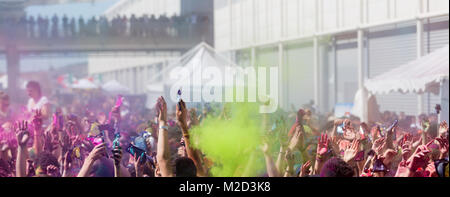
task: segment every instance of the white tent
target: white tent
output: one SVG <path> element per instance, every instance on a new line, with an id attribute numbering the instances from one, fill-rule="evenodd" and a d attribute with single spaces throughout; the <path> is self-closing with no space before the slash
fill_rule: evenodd
<path id="1" fill-rule="evenodd" d="M 235 87 L 235 85 L 225 83 L 224 74 L 227 72 L 226 67 L 237 67 L 237 65 L 231 61 L 217 53 L 214 48 L 205 43 L 201 43 L 189 51 L 179 58 L 169 63 L 163 70 L 148 81 L 147 90 L 154 94 L 164 95 L 166 98 L 169 97 L 173 99 L 176 95 L 175 91 L 181 88 L 183 93 L 182 97 L 185 101 L 189 101 L 193 100 L 195 94 L 201 93 L 204 89 L 205 85 L 223 88 L 231 87 Z M 205 70 L 209 70 L 215 72 L 220 73 L 222 78 L 215 76 L 205 76 Z M 151 99 L 157 100 L 154 98 L 148 98 Z M 151 103 L 146 106 L 152 105 Z"/>
<path id="2" fill-rule="evenodd" d="M 396 91 L 404 93 L 412 92 L 420 94 L 426 92 L 430 92 L 435 94 L 439 94 L 440 83 L 444 78 L 449 76 L 449 46 L 447 46 L 416 60 L 395 68 L 390 71 L 368 80 L 365 85 L 369 92 L 376 94 L 385 94 Z"/>
<path id="3" fill-rule="evenodd" d="M 103 85 L 102 84 L 102 89 L 108 92 L 113 93 L 122 94 L 126 94 L 130 92 L 130 89 L 127 87 L 121 84 L 115 80 L 110 80 L 112 81 L 109 81 Z"/>
<path id="4" fill-rule="evenodd" d="M 79 89 L 84 90 L 97 89 L 99 88 L 96 84 L 91 81 L 87 79 L 82 79 L 76 82 L 76 83 L 72 85 L 72 89 Z"/>
<path id="5" fill-rule="evenodd" d="M 444 87 L 448 88 L 449 66 L 449 47 L 448 45 L 418 59 L 410 62 L 404 65 L 400 66 L 380 75 L 368 80 L 365 85 L 370 94 L 387 94 L 392 92 L 411 93 L 424 94 L 422 93 L 429 92 L 437 95 L 441 94 L 441 104 L 442 108 L 441 119 L 448 121 L 448 90 L 443 89 Z"/>

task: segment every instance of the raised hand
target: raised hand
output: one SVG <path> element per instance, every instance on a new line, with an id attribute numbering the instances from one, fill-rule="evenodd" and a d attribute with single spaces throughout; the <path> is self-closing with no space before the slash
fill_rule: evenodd
<path id="1" fill-rule="evenodd" d="M 106 145 L 105 142 L 94 147 L 84 161 L 84 162 L 77 176 L 78 177 L 88 177 L 91 170 L 91 168 L 95 161 L 107 155 L 106 149 Z M 116 174 L 116 166 L 114 166 L 115 168 L 115 176 Z"/>
<path id="2" fill-rule="evenodd" d="M 72 146 L 72 141 L 70 136 L 66 132 L 66 135 L 65 133 L 60 141 L 59 139 L 59 145 L 61 146 L 62 150 L 62 154 L 65 154 Z"/>
<path id="3" fill-rule="evenodd" d="M 32 121 L 35 131 L 36 132 L 41 131 L 43 122 L 42 118 L 42 114 L 41 110 L 36 110 L 35 109 L 34 114 Z M 37 134 L 38 133 L 34 134 L 37 135 Z"/>
<path id="4" fill-rule="evenodd" d="M 425 170 L 425 176 L 428 177 L 438 177 L 439 175 L 437 173 L 435 165 L 433 162 L 430 162 L 427 166 Z"/>
<path id="5" fill-rule="evenodd" d="M 69 121 L 66 125 L 65 130 L 66 134 L 71 135 L 69 136 L 74 136 L 78 134 L 78 129 L 75 122 L 73 121 Z"/>
<path id="6" fill-rule="evenodd" d="M 294 159 L 294 155 L 292 151 L 288 149 L 287 151 L 286 149 L 285 158 L 284 157 L 285 161 L 288 165 L 289 166 L 293 166 L 295 161 Z"/>
<path id="7" fill-rule="evenodd" d="M 176 115 L 178 123 L 182 128 L 186 127 L 187 129 L 187 111 L 186 106 L 183 100 L 179 100 L 181 101 L 177 104 L 176 111 Z"/>
<path id="8" fill-rule="evenodd" d="M 372 146 L 372 150 L 374 150 L 377 155 L 381 155 L 380 154 L 384 148 L 384 147 L 386 144 L 386 139 L 387 138 L 383 137 L 381 138 L 380 138 L 374 141 L 373 145 Z"/>
<path id="9" fill-rule="evenodd" d="M 120 164 L 122 157 L 122 150 L 120 146 L 115 146 L 112 151 L 113 154 L 113 158 L 116 166 L 120 165 Z"/>
<path id="10" fill-rule="evenodd" d="M 322 133 L 319 139 L 318 138 L 317 155 L 318 155 L 322 156 L 326 154 L 328 151 L 328 143 L 329 143 L 327 134 Z"/>
<path id="11" fill-rule="evenodd" d="M 444 121 L 440 123 L 439 132 L 439 136 L 442 138 L 448 136 L 448 134 L 449 130 L 448 125 L 446 121 Z"/>
<path id="12" fill-rule="evenodd" d="M 335 155 L 340 155 L 340 150 L 339 145 L 341 141 L 342 140 L 337 137 L 338 136 L 333 136 L 330 141 L 331 142 L 330 145 L 332 146 L 330 146 Z"/>
<path id="13" fill-rule="evenodd" d="M 59 177 L 59 168 L 53 165 L 48 165 L 46 171 L 48 176 L 53 177 Z"/>
<path id="14" fill-rule="evenodd" d="M 397 154 L 397 151 L 396 151 L 392 149 L 387 149 L 382 156 L 380 156 L 378 157 L 382 159 L 384 165 L 388 166 L 392 161 Z"/>
<path id="15" fill-rule="evenodd" d="M 164 125 L 167 121 L 167 105 L 163 97 L 159 97 L 157 103 L 158 103 L 157 105 L 159 114 L 158 119 L 158 120 L 160 123 L 164 123 Z"/>
<path id="16" fill-rule="evenodd" d="M 44 151 L 50 152 L 50 153 L 57 149 L 59 143 L 58 142 L 57 138 L 54 136 L 52 136 L 56 134 L 52 134 L 49 132 L 45 132 L 44 135 L 44 142 L 43 147 Z"/>
<path id="17" fill-rule="evenodd" d="M 353 140 L 353 141 L 345 151 L 343 160 L 348 163 L 349 162 L 353 161 L 359 151 L 359 140 Z"/>
<path id="18" fill-rule="evenodd" d="M 428 131 L 430 127 L 430 123 L 428 119 L 424 119 L 421 123 L 423 130 L 423 132 L 428 133 Z"/>
<path id="19" fill-rule="evenodd" d="M 90 153 L 89 154 L 87 158 L 88 159 L 93 160 L 91 161 L 95 161 L 106 155 L 106 145 L 107 144 L 103 143 L 101 144 L 100 144 L 94 147 Z"/>
<path id="20" fill-rule="evenodd" d="M 440 138 L 436 138 L 436 142 L 437 140 L 439 144 L 440 155 L 440 159 L 444 159 L 444 157 L 448 154 L 449 150 L 449 140 L 447 138 L 443 137 L 438 137 Z"/>
<path id="21" fill-rule="evenodd" d="M 301 166 L 301 168 L 300 172 L 299 177 L 305 177 L 310 174 L 311 161 L 307 161 L 306 163 Z"/>
<path id="22" fill-rule="evenodd" d="M 142 153 L 142 155 L 138 156 L 136 154 L 135 152 L 134 157 L 134 165 L 136 172 L 136 177 L 142 177 L 143 171 L 144 171 L 144 167 L 145 163 L 142 163 L 141 160 L 142 160 L 144 156 L 145 158 L 145 153 Z"/>
<path id="23" fill-rule="evenodd" d="M 295 130 L 294 134 L 291 139 L 289 145 L 289 150 L 294 150 L 296 148 L 303 146 L 303 140 L 304 134 L 303 127 L 301 125 L 297 125 L 296 129 Z"/>
<path id="24" fill-rule="evenodd" d="M 428 146 L 434 141 L 432 141 L 427 144 L 428 145 L 420 145 L 416 150 L 412 157 L 406 162 L 409 169 L 413 172 L 414 172 L 420 167 L 424 167 L 427 165 L 428 161 L 428 159 L 427 154 L 431 152 L 428 148 Z"/>
<path id="25" fill-rule="evenodd" d="M 24 147 L 26 146 L 30 138 L 30 134 L 28 130 L 28 122 L 26 121 L 20 121 L 16 123 L 15 127 L 16 135 L 18 143 L 19 146 Z"/>

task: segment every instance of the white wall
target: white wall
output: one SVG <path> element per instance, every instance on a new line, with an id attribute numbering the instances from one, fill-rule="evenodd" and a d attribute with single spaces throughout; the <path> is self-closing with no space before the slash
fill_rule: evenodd
<path id="1" fill-rule="evenodd" d="M 276 41 L 282 38 L 298 37 L 304 35 L 310 35 L 316 32 L 325 32 L 329 31 L 356 27 L 359 23 L 360 17 L 361 3 L 363 6 L 362 20 L 367 24 L 371 24 L 398 19 L 412 18 L 416 16 L 419 0 L 215 0 L 214 10 L 215 24 L 215 47 L 219 50 L 225 50 L 236 47 L 248 46 L 252 44 L 256 45 L 271 41 Z M 425 13 L 448 12 L 449 0 L 422 0 Z M 315 26 L 316 14 L 318 19 L 317 31 Z"/>
<path id="2" fill-rule="evenodd" d="M 136 53 L 132 54 L 128 53 L 120 53 L 105 55 L 100 55 L 92 54 L 94 55 L 89 55 L 88 60 L 88 74 L 95 74 L 113 71 L 141 66 L 149 65 L 154 63 L 161 62 L 166 60 L 175 58 L 181 56 L 181 52 L 155 52 L 153 53 Z"/>

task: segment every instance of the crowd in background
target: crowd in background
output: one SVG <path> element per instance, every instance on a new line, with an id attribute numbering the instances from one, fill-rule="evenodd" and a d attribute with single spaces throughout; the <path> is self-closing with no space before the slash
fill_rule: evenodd
<path id="1" fill-rule="evenodd" d="M 159 17 L 144 15 L 137 18 L 134 14 L 128 17 L 124 15 L 109 19 L 104 16 L 90 18 L 86 20 L 82 17 L 78 18 L 70 18 L 65 15 L 61 17 L 56 15 L 50 17 L 44 17 L 24 16 L 20 18 L 0 18 L 0 35 L 12 35 L 19 36 L 23 38 L 39 38 L 43 39 L 50 38 L 69 38 L 101 36 L 112 36 L 154 38 L 165 36 L 175 37 L 180 36 L 191 36 L 207 27 L 211 25 L 210 19 L 206 16 L 194 14 L 179 16 L 175 15 L 170 17 L 163 15 Z"/>
<path id="2" fill-rule="evenodd" d="M 201 127 L 206 117 L 212 117 L 227 122 L 231 117 L 225 108 L 188 109 L 182 99 L 178 101 L 175 111 L 169 111 L 163 96 L 159 98 L 154 108 L 150 110 L 143 107 L 143 101 L 128 101 L 121 96 L 98 95 L 89 93 L 79 94 L 71 101 L 48 99 L 40 93 L 40 85 L 36 82 L 28 82 L 27 93 L 30 98 L 26 106 L 19 110 L 10 108 L 8 95 L 0 92 L 0 122 L 2 126 L 0 132 L 0 176 L 13 177 L 49 176 L 54 177 L 169 177 L 176 176 L 180 177 L 211 176 L 211 168 L 215 163 L 199 150 L 192 146 L 191 128 Z M 281 177 L 448 177 L 448 153 L 449 147 L 448 134 L 449 130 L 446 122 L 438 122 L 437 114 L 421 115 L 418 121 L 410 119 L 402 113 L 384 112 L 380 122 L 362 122 L 356 117 L 349 115 L 345 117 L 334 117 L 332 113 L 324 114 L 316 114 L 313 109 L 306 108 L 293 112 L 277 112 L 261 123 L 265 125 L 263 133 L 271 133 L 272 137 L 264 139 L 259 150 L 264 156 L 266 170 L 258 176 Z M 273 148 L 274 144 L 270 140 L 279 142 L 277 147 Z M 253 166 L 241 166 L 237 169 L 246 169 Z"/>

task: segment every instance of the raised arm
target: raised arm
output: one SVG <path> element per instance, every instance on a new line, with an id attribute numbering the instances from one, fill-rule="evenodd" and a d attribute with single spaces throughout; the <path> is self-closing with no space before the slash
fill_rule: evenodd
<path id="1" fill-rule="evenodd" d="M 27 144 L 29 139 L 30 139 L 30 135 L 28 129 L 28 123 L 27 121 L 17 122 L 17 126 L 15 126 L 16 135 L 18 144 L 18 150 L 16 162 L 16 177 L 25 177 L 27 173 L 26 170 L 27 170 L 26 165 L 28 154 Z"/>
<path id="2" fill-rule="evenodd" d="M 266 165 L 267 172 L 270 178 L 271 177 L 280 177 L 279 172 L 276 167 L 273 160 L 271 155 L 269 153 L 269 145 L 265 142 L 261 148 L 264 154 Z"/>
<path id="3" fill-rule="evenodd" d="M 328 151 L 328 138 L 327 134 L 321 134 L 320 138 L 318 139 L 318 143 L 316 156 L 316 160 L 314 168 L 314 174 L 320 174 L 320 172 L 324 163 L 325 163 L 325 156 Z"/>
<path id="4" fill-rule="evenodd" d="M 285 161 L 286 159 L 287 166 L 284 173 L 284 177 L 290 177 L 294 176 L 294 165 L 295 163 L 294 156 L 291 150 L 289 148 L 286 152 L 285 157 Z"/>
<path id="5" fill-rule="evenodd" d="M 114 162 L 114 173 L 115 177 L 121 177 L 121 166 L 122 154 L 122 150 L 120 146 L 113 145 L 113 150 L 112 150 Z"/>
<path id="6" fill-rule="evenodd" d="M 164 177 L 172 177 L 173 173 L 170 164 L 170 153 L 168 139 L 167 113 L 167 105 L 163 97 L 159 97 L 158 100 L 159 115 L 158 119 L 159 123 L 158 144 L 157 145 L 157 158 L 160 169 L 161 175 Z"/>
<path id="7" fill-rule="evenodd" d="M 422 145 L 428 144 L 427 143 L 427 135 L 430 128 L 430 124 L 428 120 L 423 120 L 422 125 L 423 130 L 421 134 L 421 139 Z"/>
<path id="8" fill-rule="evenodd" d="M 183 100 L 181 100 L 177 105 L 176 115 L 178 124 L 182 132 L 187 154 L 189 158 L 193 161 L 197 169 L 197 175 L 200 176 L 206 176 L 206 172 L 205 172 L 201 162 L 201 159 L 194 149 L 192 148 L 190 140 L 189 130 L 187 122 L 187 111 L 186 106 Z"/>
<path id="9" fill-rule="evenodd" d="M 396 120 L 387 130 L 386 147 L 386 148 L 390 149 L 394 149 L 395 144 L 394 146 L 393 142 L 394 144 L 394 138 L 396 134 L 395 131 L 397 128 L 398 121 Z"/>
<path id="10" fill-rule="evenodd" d="M 285 167 L 284 159 L 283 158 L 286 152 L 286 149 L 284 144 L 281 144 L 280 149 L 278 153 L 277 159 L 275 165 L 275 166 L 279 173 L 282 169 L 286 168 Z"/>
<path id="11" fill-rule="evenodd" d="M 38 155 L 42 150 L 42 135 L 43 137 L 42 125 L 43 121 L 42 120 L 42 114 L 40 110 L 36 110 L 34 115 L 33 120 L 32 119 L 34 130 L 34 134 L 33 147 L 36 155 Z"/>

